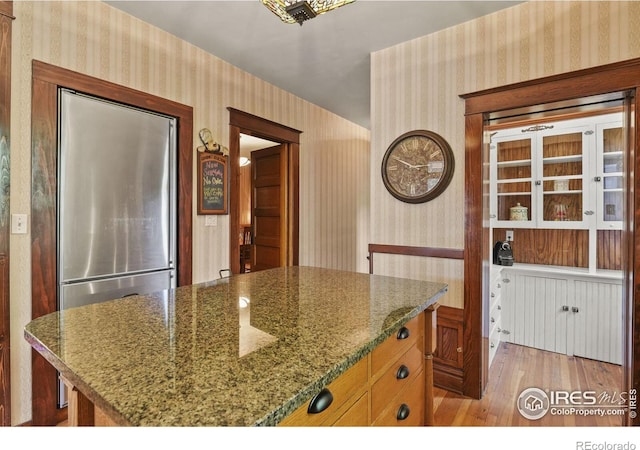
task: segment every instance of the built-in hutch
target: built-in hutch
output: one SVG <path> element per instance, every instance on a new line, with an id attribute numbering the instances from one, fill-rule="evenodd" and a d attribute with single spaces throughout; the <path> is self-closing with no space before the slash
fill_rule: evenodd
<path id="1" fill-rule="evenodd" d="M 618 364 L 622 364 L 622 290 L 623 160 L 625 143 L 622 110 L 604 114 L 535 122 L 521 126 L 491 130 L 489 173 L 491 242 L 510 241 L 515 262 L 513 266 L 492 265 L 490 278 L 489 359 L 490 365 L 501 341 Z"/>

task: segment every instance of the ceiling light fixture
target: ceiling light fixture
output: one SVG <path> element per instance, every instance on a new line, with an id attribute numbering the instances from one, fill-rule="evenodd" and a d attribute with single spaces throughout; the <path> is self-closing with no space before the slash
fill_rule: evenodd
<path id="1" fill-rule="evenodd" d="M 265 0 L 260 1 L 265 5 L 285 23 L 297 23 L 302 25 L 304 21 L 308 20 L 319 15 L 355 1 L 356 0 Z"/>

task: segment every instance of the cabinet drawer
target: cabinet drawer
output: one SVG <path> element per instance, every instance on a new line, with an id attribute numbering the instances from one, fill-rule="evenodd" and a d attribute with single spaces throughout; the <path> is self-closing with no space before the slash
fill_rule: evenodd
<path id="1" fill-rule="evenodd" d="M 367 390 L 352 406 L 333 423 L 334 426 L 361 427 L 370 425 L 369 412 L 369 394 Z"/>
<path id="2" fill-rule="evenodd" d="M 397 362 L 388 368 L 372 387 L 372 417 L 377 417 L 398 393 L 409 384 L 418 374 L 422 372 L 424 355 L 417 345 L 413 345 L 405 354 L 401 356 Z"/>
<path id="3" fill-rule="evenodd" d="M 358 394 L 360 390 L 366 387 L 368 382 L 368 359 L 366 356 L 327 386 L 333 398 L 333 400 L 329 406 L 321 412 L 313 414 L 308 412 L 309 405 L 313 400 L 313 398 L 305 403 L 280 423 L 281 426 L 318 426 L 335 420 L 337 415 L 344 413 L 344 408 L 340 408 L 350 402 L 352 403 L 358 398 L 353 396 Z"/>
<path id="4" fill-rule="evenodd" d="M 373 426 L 422 426 L 424 423 L 424 400 L 425 392 L 424 371 L 422 371 L 412 380 L 408 386 L 404 389 L 392 400 L 388 406 L 375 420 Z M 399 414 L 402 409 L 408 414 L 404 419 L 399 419 Z"/>
<path id="5" fill-rule="evenodd" d="M 374 376 L 382 369 L 396 361 L 399 355 L 403 354 L 413 345 L 417 342 L 422 340 L 424 323 L 423 315 L 419 315 L 405 324 L 398 332 L 394 333 L 383 342 L 379 346 L 375 348 L 371 354 L 371 371 Z"/>

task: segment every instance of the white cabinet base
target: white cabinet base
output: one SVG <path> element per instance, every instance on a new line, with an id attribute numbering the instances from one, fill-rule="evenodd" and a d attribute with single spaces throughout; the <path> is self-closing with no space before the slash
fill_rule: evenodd
<path id="1" fill-rule="evenodd" d="M 508 342 L 560 353 L 588 358 L 616 364 L 622 364 L 623 350 L 622 280 L 609 277 L 602 277 L 565 271 L 560 274 L 544 266 L 529 266 L 524 270 L 514 266 L 502 269 L 503 289 L 501 300 L 501 312 L 502 340 Z"/>

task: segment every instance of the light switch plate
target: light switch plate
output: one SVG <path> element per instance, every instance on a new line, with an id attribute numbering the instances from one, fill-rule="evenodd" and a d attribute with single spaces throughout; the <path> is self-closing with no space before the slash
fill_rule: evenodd
<path id="1" fill-rule="evenodd" d="M 27 214 L 12 214 L 11 219 L 11 234 L 27 234 L 27 218 L 28 218 Z"/>
<path id="2" fill-rule="evenodd" d="M 213 227 L 217 226 L 217 216 L 213 215 L 208 215 L 210 216 L 206 216 L 205 221 L 205 226 L 209 227 L 213 226 Z"/>

